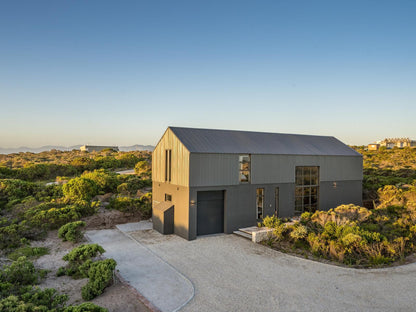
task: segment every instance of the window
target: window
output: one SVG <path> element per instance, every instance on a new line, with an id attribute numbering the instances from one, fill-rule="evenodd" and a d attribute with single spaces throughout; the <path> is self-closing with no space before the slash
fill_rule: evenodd
<path id="1" fill-rule="evenodd" d="M 314 212 L 318 209 L 319 193 L 319 167 L 312 167 L 300 166 L 295 168 L 295 215 L 299 215 L 305 212 Z"/>
<path id="2" fill-rule="evenodd" d="M 170 182 L 171 180 L 171 150 L 165 150 L 165 181 Z"/>
<path id="3" fill-rule="evenodd" d="M 172 199 L 172 195 L 170 194 L 165 194 L 165 201 L 170 201 L 171 203 Z"/>
<path id="4" fill-rule="evenodd" d="M 257 215 L 257 219 L 262 219 L 263 217 L 264 199 L 264 188 L 258 188 L 256 191 L 256 197 Z"/>
<path id="5" fill-rule="evenodd" d="M 249 183 L 250 181 L 251 161 L 251 156 L 249 155 L 240 155 L 239 158 L 239 177 L 240 183 Z"/>

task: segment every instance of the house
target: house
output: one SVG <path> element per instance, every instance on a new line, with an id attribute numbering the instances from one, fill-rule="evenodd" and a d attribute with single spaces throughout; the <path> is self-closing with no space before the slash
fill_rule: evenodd
<path id="1" fill-rule="evenodd" d="M 380 146 L 380 144 L 378 143 L 371 143 L 369 144 L 368 145 L 368 150 L 370 151 L 374 151 L 379 150 Z"/>
<path id="2" fill-rule="evenodd" d="M 164 234 L 174 233 L 188 240 L 194 239 L 199 235 L 218 233 L 231 233 L 239 228 L 252 226 L 266 216 L 290 217 L 307 211 L 326 210 L 342 204 L 362 204 L 362 155 L 333 137 L 289 134 L 169 127 L 165 132 L 153 152 L 152 167 L 153 189 L 153 227 Z"/>
<path id="3" fill-rule="evenodd" d="M 105 149 L 111 149 L 118 152 L 119 150 L 120 149 L 116 146 L 101 146 L 83 145 L 85 146 L 81 146 L 80 149 L 81 151 L 94 152 L 99 152 Z"/>
<path id="4" fill-rule="evenodd" d="M 379 145 L 384 146 L 389 149 L 390 149 L 394 147 L 402 148 L 407 147 L 415 147 L 416 145 L 416 141 L 409 138 L 385 138 L 384 140 L 379 143 L 381 144 Z"/>

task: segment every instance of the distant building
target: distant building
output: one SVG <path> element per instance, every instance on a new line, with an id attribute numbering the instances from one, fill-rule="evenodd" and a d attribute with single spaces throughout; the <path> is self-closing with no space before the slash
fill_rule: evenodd
<path id="1" fill-rule="evenodd" d="M 378 143 L 370 143 L 372 144 L 368 144 L 368 150 L 373 151 L 379 150 L 380 146 L 380 144 Z"/>
<path id="2" fill-rule="evenodd" d="M 119 150 L 118 146 L 101 146 L 83 145 L 85 146 L 81 146 L 80 149 L 81 151 L 92 152 L 99 152 L 105 149 L 111 149 L 118 152 Z"/>

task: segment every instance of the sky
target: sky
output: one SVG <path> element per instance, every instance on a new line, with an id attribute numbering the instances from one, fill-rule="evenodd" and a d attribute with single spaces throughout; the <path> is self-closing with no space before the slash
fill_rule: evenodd
<path id="1" fill-rule="evenodd" d="M 250 0 L 168 1 L 87 1 L 5 0 L 0 2 L 0 147 L 91 144 L 110 145 L 156 144 L 168 126 L 176 126 L 322 135 L 334 136 L 348 144 L 361 145 L 388 137 L 416 137 L 416 1 L 350 0 L 346 1 Z"/>

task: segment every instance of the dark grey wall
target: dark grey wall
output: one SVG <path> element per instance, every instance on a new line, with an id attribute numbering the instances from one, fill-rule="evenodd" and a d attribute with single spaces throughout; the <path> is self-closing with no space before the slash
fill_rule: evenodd
<path id="1" fill-rule="evenodd" d="M 359 181 L 343 181 L 321 182 L 320 185 L 320 210 L 328 210 L 336 207 L 342 204 L 349 204 L 362 205 L 362 181 L 358 180 Z"/>

